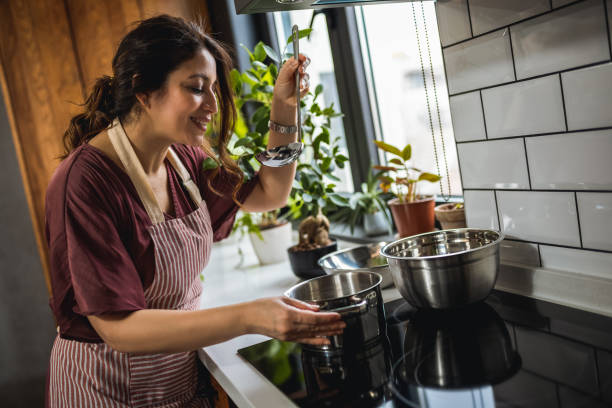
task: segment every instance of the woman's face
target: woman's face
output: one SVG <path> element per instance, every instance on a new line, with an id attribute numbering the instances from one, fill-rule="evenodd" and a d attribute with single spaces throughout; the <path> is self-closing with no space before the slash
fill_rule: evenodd
<path id="1" fill-rule="evenodd" d="M 214 91 L 216 86 L 216 62 L 208 50 L 200 49 L 193 58 L 184 62 L 175 70 L 168 75 L 167 81 L 164 89 L 153 92 L 150 96 L 147 110 L 150 116 L 153 133 L 173 143 L 179 143 L 196 146 L 203 144 L 207 123 L 211 121 L 213 114 L 217 112 L 217 104 Z"/>

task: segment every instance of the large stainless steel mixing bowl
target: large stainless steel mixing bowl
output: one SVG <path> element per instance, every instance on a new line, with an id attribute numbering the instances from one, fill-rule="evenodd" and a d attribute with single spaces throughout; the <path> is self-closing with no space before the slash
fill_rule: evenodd
<path id="1" fill-rule="evenodd" d="M 403 297 L 411 304 L 416 307 L 442 309 L 457 307 L 477 302 L 485 298 L 494 287 L 499 269 L 499 245 L 503 238 L 503 233 L 491 230 L 463 228 L 459 229 L 438 231 L 412 236 L 395 241 L 382 248 L 381 254 L 387 258 L 395 285 Z"/>

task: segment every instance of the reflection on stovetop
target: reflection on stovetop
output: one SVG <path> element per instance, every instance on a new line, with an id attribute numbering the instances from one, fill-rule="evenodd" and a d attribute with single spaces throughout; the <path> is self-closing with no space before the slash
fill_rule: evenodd
<path id="1" fill-rule="evenodd" d="M 239 350 L 240 354 L 300 407 L 426 407 L 430 408 L 549 407 L 612 407 L 612 319 L 602 316 L 520 296 L 494 291 L 484 302 L 450 311 L 416 310 L 402 299 L 385 303 L 387 334 L 356 349 L 333 353 L 312 351 L 294 343 L 271 340 Z"/>

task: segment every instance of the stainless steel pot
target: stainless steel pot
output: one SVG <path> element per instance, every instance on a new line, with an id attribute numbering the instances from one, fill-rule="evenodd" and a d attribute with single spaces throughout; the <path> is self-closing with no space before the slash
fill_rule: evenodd
<path id="1" fill-rule="evenodd" d="M 319 305 L 320 310 L 340 313 L 346 324 L 343 334 L 329 337 L 331 345 L 321 346 L 304 345 L 305 348 L 313 348 L 319 350 L 336 350 L 344 348 L 360 348 L 366 343 L 386 333 L 385 318 L 383 303 L 380 286 L 382 279 L 381 275 L 373 272 L 346 272 L 314 278 L 296 285 L 285 292 L 286 296 L 309 303 Z"/>
<path id="2" fill-rule="evenodd" d="M 465 228 L 461 229 L 438 231 L 412 236 L 395 241 L 382 248 L 381 254 L 387 258 L 395 285 L 403 297 L 414 307 L 443 309 L 456 307 L 474 303 L 485 298 L 494 287 L 499 269 L 499 245 L 503 238 L 502 233 L 492 230 Z"/>
<path id="3" fill-rule="evenodd" d="M 381 288 L 383 289 L 393 285 L 393 281 L 389 267 L 386 258 L 379 254 L 381 249 L 387 242 L 380 242 L 371 244 L 358 246 L 333 252 L 321 257 L 318 261 L 318 265 L 322 267 L 328 274 L 332 274 L 344 272 L 353 272 L 366 271 L 379 273 L 382 277 Z"/>

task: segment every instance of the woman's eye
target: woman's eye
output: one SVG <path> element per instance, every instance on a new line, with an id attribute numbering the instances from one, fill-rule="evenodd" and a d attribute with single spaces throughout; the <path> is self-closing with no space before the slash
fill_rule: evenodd
<path id="1" fill-rule="evenodd" d="M 204 93 L 204 90 L 199 88 L 191 87 L 190 90 L 195 94 L 200 95 Z"/>

